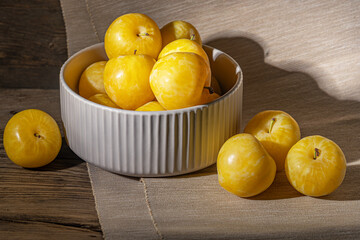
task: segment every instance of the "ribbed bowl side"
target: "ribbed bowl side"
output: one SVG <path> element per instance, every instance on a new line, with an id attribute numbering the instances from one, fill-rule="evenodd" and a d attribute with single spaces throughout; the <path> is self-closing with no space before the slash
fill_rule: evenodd
<path id="1" fill-rule="evenodd" d="M 102 42 L 82 50 L 68 59 L 61 69 L 60 78 L 60 92 L 61 114 L 69 146 L 79 157 L 90 163 L 107 170 L 125 175 L 151 177 L 177 175 L 195 171 L 206 167 L 216 162 L 218 152 L 224 142 L 230 137 L 240 131 L 241 125 L 243 83 L 241 69 L 231 57 L 209 46 L 204 46 L 211 61 L 212 69 L 219 76 L 225 79 L 221 82 L 229 92 L 211 104 L 171 111 L 157 112 L 138 112 L 115 109 L 96 104 L 81 97 L 75 91 L 82 71 L 91 63 L 107 59 Z"/>
<path id="2" fill-rule="evenodd" d="M 230 137 L 240 131 L 242 107 L 242 83 L 228 95 L 210 104 L 197 109 L 186 109 L 182 111 L 157 113 L 149 115 L 132 112 L 121 112 L 93 104 L 78 97 L 64 88 L 64 83 L 60 83 L 61 113 L 70 148 L 81 158 L 92 164 L 113 172 L 133 176 L 165 176 L 176 175 L 195 171 L 211 165 L 216 162 L 218 152 L 224 142 Z"/>

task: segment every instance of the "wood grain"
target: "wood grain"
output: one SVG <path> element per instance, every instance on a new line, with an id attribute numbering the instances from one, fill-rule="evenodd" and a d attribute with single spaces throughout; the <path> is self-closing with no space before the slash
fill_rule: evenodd
<path id="1" fill-rule="evenodd" d="M 37 169 L 24 169 L 12 163 L 7 157 L 3 145 L 3 133 L 6 123 L 14 113 L 30 108 L 38 108 L 51 114 L 60 126 L 59 90 L 21 89 L 1 89 L 0 98 L 2 105 L 0 112 L 0 236 L 5 236 L 6 239 L 50 239 L 74 239 L 103 238 L 98 220 L 87 170 L 85 163 L 72 152 L 63 140 L 63 145 L 57 158 L 47 166 Z"/>
<path id="2" fill-rule="evenodd" d="M 0 87 L 17 88 L 58 88 L 58 76 L 60 67 L 67 57 L 66 38 L 64 24 L 61 12 L 60 4 L 57 0 L 45 1 L 35 1 L 19 0 L 15 1 L 9 0 L 2 0 L 0 3 L 0 50 Z"/>

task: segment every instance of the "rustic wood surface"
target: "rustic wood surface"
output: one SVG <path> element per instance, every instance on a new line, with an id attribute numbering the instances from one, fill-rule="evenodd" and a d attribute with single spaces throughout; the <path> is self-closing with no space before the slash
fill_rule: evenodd
<path id="1" fill-rule="evenodd" d="M 0 87 L 15 88 L 58 88 L 58 80 L 59 68 L 67 58 L 66 39 L 65 29 L 59 2 L 57 0 L 45 1 L 37 0 L 35 1 L 21 0 L 14 1 L 10 0 L 0 0 L 0 7 Z"/>
<path id="2" fill-rule="evenodd" d="M 7 158 L 3 145 L 3 133 L 5 125 L 14 113 L 30 108 L 37 108 L 45 111 L 54 117 L 61 127 L 60 118 L 59 95 L 58 90 L 44 90 L 47 89 L 58 88 L 58 76 L 61 65 L 67 59 L 66 36 L 59 0 L 45 1 L 31 1 L 23 0 L 19 1 L 1 0 L 0 5 L 0 134 L 0 239 L 85 239 L 94 238 L 101 239 L 102 235 L 96 211 L 87 169 L 85 163 L 72 152 L 63 139 L 63 146 L 57 158 L 50 165 L 34 170 L 24 169 L 14 164 Z"/>
<path id="3" fill-rule="evenodd" d="M 92 237 L 101 238 L 101 231 L 98 220 L 87 170 L 85 163 L 74 154 L 66 144 L 64 138 L 62 148 L 57 158 L 50 164 L 44 167 L 32 170 L 22 168 L 12 163 L 7 157 L 3 145 L 3 134 L 5 125 L 15 112 L 31 108 L 37 108 L 48 112 L 57 122 L 60 126 L 59 90 L 27 89 L 2 89 L 0 96 L 1 107 L 0 112 L 0 226 L 0 236 L 13 239 L 53 239 L 83 239 Z"/>

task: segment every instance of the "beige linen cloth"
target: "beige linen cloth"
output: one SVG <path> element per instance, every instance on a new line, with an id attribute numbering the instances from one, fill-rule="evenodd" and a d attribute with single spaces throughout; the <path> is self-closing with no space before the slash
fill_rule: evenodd
<path id="1" fill-rule="evenodd" d="M 243 127 L 254 114 L 265 109 L 279 109 L 290 113 L 299 123 L 303 136 L 319 134 L 334 140 L 344 150 L 348 163 L 346 178 L 340 188 L 330 195 L 322 198 L 314 198 L 303 196 L 295 191 L 288 183 L 284 174 L 279 172 L 273 184 L 266 192 L 249 199 L 240 198 L 227 192 L 220 187 L 217 180 L 216 165 L 199 172 L 178 177 L 141 179 L 120 176 L 88 165 L 101 226 L 106 239 L 179 239 L 302 238 L 319 238 L 349 239 L 360 237 L 360 49 L 360 3 L 356 1 L 167 1 L 143 1 L 61 0 L 67 35 L 68 50 L 69 56 L 83 48 L 103 40 L 106 29 L 115 18 L 123 14 L 133 12 L 145 13 L 154 19 L 160 27 L 172 20 L 185 20 L 195 25 L 201 34 L 204 43 L 225 51 L 238 61 L 244 73 Z"/>

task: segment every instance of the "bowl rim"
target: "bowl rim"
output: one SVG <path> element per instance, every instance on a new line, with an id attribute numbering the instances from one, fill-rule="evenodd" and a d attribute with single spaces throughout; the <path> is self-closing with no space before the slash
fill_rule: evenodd
<path id="1" fill-rule="evenodd" d="M 203 44 L 203 46 L 212 50 L 216 50 L 223 54 L 228 58 L 236 65 L 236 69 L 238 77 L 233 87 L 224 94 L 217 99 L 207 104 L 203 104 L 185 108 L 171 110 L 159 111 L 139 111 L 116 108 L 111 107 L 99 104 L 91 101 L 81 96 L 69 87 L 64 78 L 64 73 L 65 69 L 70 62 L 75 58 L 83 53 L 93 49 L 96 49 L 100 47 L 104 48 L 104 42 L 94 44 L 78 51 L 68 58 L 61 67 L 59 76 L 60 80 L 60 88 L 64 87 L 63 88 L 70 94 L 78 100 L 90 105 L 94 107 L 114 112 L 141 116 L 144 115 L 168 115 L 193 111 L 201 110 L 215 103 L 224 99 L 228 96 L 232 94 L 235 90 L 243 84 L 243 73 L 241 68 L 237 61 L 234 60 L 231 56 L 224 52 L 213 47 Z"/>

